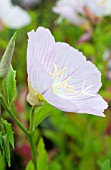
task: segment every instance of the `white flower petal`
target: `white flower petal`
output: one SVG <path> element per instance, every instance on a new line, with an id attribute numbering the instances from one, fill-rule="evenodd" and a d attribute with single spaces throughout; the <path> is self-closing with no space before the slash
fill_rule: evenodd
<path id="1" fill-rule="evenodd" d="M 74 77 L 70 80 L 70 84 L 74 86 L 75 91 L 81 91 L 82 88 L 83 91 L 87 89 L 88 92 L 89 90 L 89 93 L 94 94 L 96 94 L 99 90 L 102 84 L 101 83 L 101 74 L 99 70 L 90 62 L 89 61 L 85 61 L 77 71 L 76 69 L 75 73 L 71 76 Z"/>
<path id="2" fill-rule="evenodd" d="M 98 95 L 94 97 L 90 97 L 84 100 L 77 101 L 75 102 L 78 107 L 79 107 L 79 112 L 77 113 L 86 113 L 95 115 L 105 117 L 104 113 L 103 115 L 104 110 L 108 107 L 107 102 L 105 102 L 105 100 L 99 95 Z"/>
<path id="3" fill-rule="evenodd" d="M 64 91 L 64 98 L 66 95 L 66 98 L 71 95 L 71 99 L 71 101 L 73 97 L 72 96 L 77 96 L 80 91 L 82 91 L 82 87 L 84 91 L 85 90 L 87 89 L 87 91 L 91 94 L 96 94 L 100 88 L 101 86 L 101 75 L 100 71 L 91 63 L 92 62 L 86 61 L 86 59 L 82 53 L 65 43 L 56 43 L 55 47 L 52 53 L 54 60 L 53 62 L 57 65 L 58 71 L 59 72 L 64 68 L 66 68 L 66 70 L 59 78 L 58 82 L 62 82 L 69 78 L 71 79 L 68 81 L 68 85 L 75 87 L 73 88 L 74 92 L 73 93 L 69 93 Z M 53 66 L 54 68 L 53 64 L 50 68 L 50 72 L 53 72 Z M 83 95 L 81 96 L 79 95 L 78 97 L 83 97 Z M 90 97 L 88 96 L 86 95 L 86 97 Z"/>
<path id="4" fill-rule="evenodd" d="M 40 61 L 41 64 L 48 69 L 48 64 L 50 64 L 52 60 L 51 57 L 51 53 L 53 49 L 54 44 L 55 46 L 55 42 L 54 38 L 49 30 L 42 27 L 39 27 L 36 32 L 34 30 L 28 33 L 29 40 L 28 41 L 27 56 L 27 60 L 32 61 L 32 57 L 33 55 L 33 59 L 36 63 L 36 61 Z"/>
<path id="5" fill-rule="evenodd" d="M 80 67 L 84 62 L 85 60 L 86 62 L 86 59 L 82 54 L 81 52 L 77 52 L 79 51 L 75 49 L 66 43 L 57 42 L 55 45 L 55 46 L 51 54 L 51 58 L 53 58 L 53 63 L 55 63 L 57 65 L 58 69 L 58 71 L 59 71 L 65 67 L 67 68 L 66 73 L 65 71 L 66 76 L 69 75 L 67 76 L 71 75 L 70 76 L 73 74 L 74 70 L 79 69 Z M 53 65 L 50 68 L 50 72 L 54 71 L 53 70 Z"/>
<path id="6" fill-rule="evenodd" d="M 18 6 L 16 5 L 17 6 L 12 5 L 11 1 L 9 0 L 0 0 L 0 17 L 3 23 L 7 26 L 14 29 L 18 29 L 27 25 L 31 22 L 31 19 L 27 12 Z"/>
<path id="7" fill-rule="evenodd" d="M 30 65 L 30 69 L 28 71 L 28 79 L 32 87 L 37 90 L 37 92 L 41 94 L 41 95 L 45 93 L 48 89 L 52 88 L 52 81 L 50 76 L 45 69 L 41 64 L 40 62 L 39 64 L 39 60 L 37 63 L 33 63 Z"/>
<path id="8" fill-rule="evenodd" d="M 111 0 L 91 0 L 93 1 L 86 0 L 86 4 L 91 11 L 91 12 L 97 16 L 102 17 L 103 16 L 110 15 L 111 13 Z"/>
<path id="9" fill-rule="evenodd" d="M 43 96 L 47 101 L 49 103 L 57 108 L 66 112 L 78 112 L 79 111 L 77 106 L 75 105 L 77 104 L 72 103 L 66 99 L 61 98 L 53 93 L 52 89 L 48 89 L 50 90 L 47 90 L 47 92 L 43 94 Z"/>

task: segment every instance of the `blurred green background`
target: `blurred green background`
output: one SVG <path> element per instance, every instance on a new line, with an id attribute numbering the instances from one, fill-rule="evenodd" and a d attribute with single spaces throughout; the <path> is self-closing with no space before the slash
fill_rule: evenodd
<path id="1" fill-rule="evenodd" d="M 56 1 L 52 0 L 45 0 L 33 8 L 27 10 L 32 18 L 31 24 L 19 30 L 18 30 L 15 49 L 12 63 L 13 67 L 16 71 L 17 88 L 17 92 L 16 96 L 14 100 L 14 110 L 18 113 L 17 116 L 23 124 L 27 127 L 29 123 L 29 112 L 30 106 L 26 103 L 27 87 L 26 57 L 27 43 L 27 32 L 33 29 L 36 30 L 39 26 L 43 26 L 49 28 L 57 41 L 62 41 L 66 42 L 83 52 L 87 59 L 93 62 L 102 73 L 102 83 L 103 85 L 99 92 L 104 98 L 108 102 L 109 106 L 105 112 L 106 116 L 105 118 L 98 117 L 93 115 L 70 113 L 65 113 L 61 111 L 56 112 L 44 120 L 39 126 L 36 130 L 34 136 L 35 143 L 37 143 L 39 137 L 42 136 L 44 140 L 45 147 L 47 154 L 45 155 L 46 163 L 41 159 L 44 169 L 41 170 L 110 170 L 111 150 L 111 64 L 108 62 L 111 61 L 111 57 L 110 53 L 111 49 L 111 17 L 104 17 L 101 22 L 96 25 L 93 29 L 91 37 L 89 41 L 85 41 L 81 43 L 77 43 L 79 38 L 85 33 L 85 30 L 79 27 L 73 25 L 65 20 L 58 24 L 56 23 L 58 17 L 59 16 L 52 12 L 52 8 L 55 4 Z M 13 128 L 15 132 L 15 149 L 11 151 L 12 153 L 12 166 L 8 168 L 4 159 L 0 155 L 0 170 L 23 170 L 28 162 L 31 158 L 31 154 L 27 139 L 24 135 L 20 130 L 8 116 L 6 112 L 3 117 L 6 118 L 13 124 Z M 0 33 L 0 55 L 1 57 L 11 37 L 15 31 L 8 28 L 4 28 Z M 108 57 L 105 58 L 106 51 L 108 51 Z M 43 152 L 45 153 L 45 149 Z"/>

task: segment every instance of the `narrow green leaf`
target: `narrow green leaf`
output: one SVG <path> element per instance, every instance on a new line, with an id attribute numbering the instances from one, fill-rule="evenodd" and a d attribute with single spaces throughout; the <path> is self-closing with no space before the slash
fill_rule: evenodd
<path id="1" fill-rule="evenodd" d="M 38 170 L 48 170 L 49 169 L 48 166 L 48 158 L 47 154 L 45 150 L 45 147 L 43 139 L 41 138 L 39 141 L 39 143 L 37 149 L 38 153 L 37 166 Z"/>
<path id="2" fill-rule="evenodd" d="M 50 165 L 50 170 L 62 170 L 62 168 L 60 164 L 58 163 L 60 162 L 55 161 L 51 161 L 49 167 Z"/>
<path id="3" fill-rule="evenodd" d="M 8 101 L 9 105 L 11 103 L 16 91 L 16 82 L 15 77 L 16 79 L 16 73 L 13 69 L 12 66 L 11 66 L 9 71 L 6 77 L 3 81 L 2 83 L 4 92 Z"/>
<path id="4" fill-rule="evenodd" d="M 0 133 L 0 147 L 2 147 L 2 135 Z"/>
<path id="5" fill-rule="evenodd" d="M 25 170 L 34 170 L 34 166 L 32 162 L 33 161 L 29 161 L 29 163 L 27 165 Z"/>
<path id="6" fill-rule="evenodd" d="M 12 129 L 12 125 L 5 120 L 2 119 L 2 121 L 5 127 L 8 139 L 13 148 L 14 148 L 14 133 Z"/>
<path id="7" fill-rule="evenodd" d="M 11 165 L 10 152 L 9 140 L 8 139 L 7 134 L 3 136 L 3 145 L 6 159 L 8 163 L 9 168 Z"/>
<path id="8" fill-rule="evenodd" d="M 101 168 L 101 170 L 110 170 L 110 160 L 108 159 L 106 160 L 102 163 L 99 163 Z"/>
<path id="9" fill-rule="evenodd" d="M 2 134 L 0 134 L 0 150 L 3 156 L 4 150 L 3 145 L 3 141 Z"/>
<path id="10" fill-rule="evenodd" d="M 0 152 L 0 170 L 6 170 L 6 162 L 2 154 Z"/>
<path id="11" fill-rule="evenodd" d="M 41 122 L 48 116 L 52 113 L 57 110 L 57 109 L 48 103 L 46 102 L 43 106 L 35 109 L 34 116 L 34 127 L 38 126 L 40 123 Z"/>
<path id="12" fill-rule="evenodd" d="M 5 78 L 9 70 L 12 58 L 14 50 L 15 45 L 16 33 L 15 33 L 9 42 L 9 43 L 2 57 L 0 64 L 0 78 Z"/>

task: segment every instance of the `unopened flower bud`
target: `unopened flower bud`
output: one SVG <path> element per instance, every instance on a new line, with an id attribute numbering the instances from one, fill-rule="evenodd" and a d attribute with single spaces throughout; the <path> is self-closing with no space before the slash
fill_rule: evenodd
<path id="1" fill-rule="evenodd" d="M 0 78 L 3 78 L 1 79 L 5 78 L 9 70 L 12 58 L 14 50 L 15 44 L 16 33 L 15 33 L 9 42 L 9 43 L 2 57 L 0 64 Z"/>

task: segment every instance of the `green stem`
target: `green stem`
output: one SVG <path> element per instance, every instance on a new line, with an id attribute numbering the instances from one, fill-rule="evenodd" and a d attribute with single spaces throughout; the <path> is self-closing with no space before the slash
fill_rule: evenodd
<path id="1" fill-rule="evenodd" d="M 37 164 L 36 155 L 36 151 L 34 146 L 33 137 L 32 139 L 32 134 L 29 134 L 28 138 L 29 140 L 32 152 L 34 165 L 34 170 L 37 170 Z"/>
<path id="2" fill-rule="evenodd" d="M 1 109 L 1 104 L 2 104 L 4 108 L 9 114 L 20 128 L 26 135 L 28 137 L 30 144 L 30 148 L 31 146 L 32 153 L 34 164 L 34 170 L 37 170 L 37 166 L 36 155 L 36 151 L 34 145 L 32 134 L 33 126 L 33 117 L 34 107 L 32 107 L 30 115 L 30 129 L 28 132 L 27 129 L 25 129 L 13 113 L 11 109 L 7 104 L 4 97 L 3 96 L 1 92 L 0 93 L 0 111 Z"/>
<path id="3" fill-rule="evenodd" d="M 4 126 L 2 122 L 2 118 L 1 107 L 1 101 L 0 104 L 0 129 L 4 135 L 5 133 L 5 131 Z"/>
<path id="4" fill-rule="evenodd" d="M 30 115 L 30 125 L 29 132 L 32 133 L 33 129 L 33 116 L 35 107 L 34 106 L 31 108 Z"/>
<path id="5" fill-rule="evenodd" d="M 2 104 L 4 108 L 9 114 L 20 128 L 26 135 L 27 136 L 29 136 L 29 133 L 22 125 L 13 113 L 12 110 L 8 107 L 4 98 L 1 94 L 0 96 L 1 104 Z"/>
<path id="6" fill-rule="evenodd" d="M 33 132 L 32 134 L 33 130 L 33 116 L 35 107 L 34 106 L 31 108 L 30 115 L 30 126 L 29 131 L 30 135 L 28 137 L 30 144 L 32 152 L 34 165 L 34 170 L 37 170 L 37 164 L 36 155 L 36 151 L 34 146 L 33 137 L 32 138 Z"/>
<path id="7" fill-rule="evenodd" d="M 1 114 L 1 102 L 0 104 L 0 131 L 2 128 L 2 124 L 1 117 L 2 119 Z"/>
<path id="8" fill-rule="evenodd" d="M 0 119 L 1 117 L 1 102 L 0 104 Z"/>

